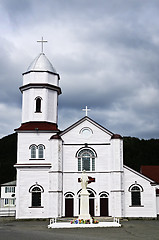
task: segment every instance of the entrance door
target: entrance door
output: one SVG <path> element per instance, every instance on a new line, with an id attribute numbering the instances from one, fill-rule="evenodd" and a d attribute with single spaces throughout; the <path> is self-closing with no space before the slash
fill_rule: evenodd
<path id="1" fill-rule="evenodd" d="M 94 199 L 91 199 L 90 197 L 89 202 L 89 212 L 92 217 L 94 216 Z"/>
<path id="2" fill-rule="evenodd" d="M 65 198 L 65 216 L 68 217 L 73 217 L 73 198 Z"/>
<path id="3" fill-rule="evenodd" d="M 100 216 L 109 216 L 108 209 L 108 199 L 107 194 L 105 197 L 105 194 L 102 194 L 100 197 Z"/>

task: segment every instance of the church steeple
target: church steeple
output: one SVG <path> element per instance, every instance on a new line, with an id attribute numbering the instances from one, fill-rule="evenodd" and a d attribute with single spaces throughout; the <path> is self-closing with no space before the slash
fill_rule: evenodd
<path id="1" fill-rule="evenodd" d="M 23 86 L 19 87 L 23 95 L 22 106 L 22 123 L 31 122 L 47 122 L 57 124 L 58 99 L 58 95 L 61 94 L 61 90 L 59 84 L 60 77 L 48 59 L 43 52 L 38 55 L 30 65 L 27 70 L 27 71 L 23 73 Z"/>

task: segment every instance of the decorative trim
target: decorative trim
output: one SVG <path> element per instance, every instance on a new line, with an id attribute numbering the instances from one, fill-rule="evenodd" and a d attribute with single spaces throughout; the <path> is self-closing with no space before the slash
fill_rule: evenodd
<path id="1" fill-rule="evenodd" d="M 29 161 L 34 161 L 41 160 L 39 161 L 44 160 L 46 159 L 44 158 L 30 158 Z"/>
<path id="2" fill-rule="evenodd" d="M 21 74 L 24 75 L 25 75 L 32 72 L 45 72 L 49 73 L 53 75 L 55 75 L 59 78 L 57 79 L 60 80 L 60 77 L 58 73 L 56 73 L 46 70 L 30 70 Z"/>
<path id="3" fill-rule="evenodd" d="M 27 207 L 30 208 L 44 208 L 44 206 L 29 206 L 31 207 Z"/>
<path id="4" fill-rule="evenodd" d="M 124 173 L 124 171 L 120 170 L 122 171 L 97 171 L 99 172 L 95 171 L 89 171 L 89 175 L 91 172 L 92 174 L 101 173 L 107 173 L 105 174 L 110 173 Z M 65 172 L 67 171 L 63 171 L 63 173 L 70 173 L 68 174 L 73 173 L 77 173 L 81 174 L 83 172 L 81 171 L 75 171 L 77 172 L 73 171 L 72 172 L 70 171 Z"/>
<path id="5" fill-rule="evenodd" d="M 128 189 L 129 192 L 133 192 L 132 188 L 135 186 L 137 186 L 140 190 L 140 192 L 143 192 L 144 191 L 143 187 L 139 184 L 138 184 L 136 180 L 135 183 L 132 184 Z"/>
<path id="6" fill-rule="evenodd" d="M 89 145 L 85 146 L 81 148 L 76 152 L 75 156 L 77 159 L 79 154 L 82 150 L 86 150 L 87 152 L 87 149 L 90 150 L 94 153 L 95 157 L 96 158 L 97 158 L 97 154 L 95 150 L 93 148 L 89 147 L 87 146 Z"/>
<path id="7" fill-rule="evenodd" d="M 38 164 L 34 163 L 32 164 L 30 163 L 28 164 L 15 164 L 14 167 L 18 168 L 22 168 L 29 167 L 27 168 L 34 167 L 42 167 L 51 168 L 51 164 L 46 164 L 48 163 L 44 164 L 46 163 L 42 164 L 44 163 L 36 163 Z"/>
<path id="8" fill-rule="evenodd" d="M 129 205 L 129 207 L 144 207 L 144 205 Z"/>
<path id="9" fill-rule="evenodd" d="M 92 191 L 95 195 L 97 195 L 96 191 L 94 189 L 87 187 L 87 191 L 88 190 Z M 77 197 L 80 192 L 81 192 L 82 188 L 77 192 Z"/>
<path id="10" fill-rule="evenodd" d="M 61 88 L 50 84 L 44 83 L 30 83 L 28 84 L 27 84 L 23 86 L 22 86 L 19 88 L 21 92 L 22 92 L 31 88 L 44 88 L 57 91 L 59 96 L 62 92 L 61 93 Z"/>
<path id="11" fill-rule="evenodd" d="M 36 183 L 29 188 L 29 192 L 33 193 L 32 192 L 32 189 L 35 187 L 39 187 L 41 189 L 41 193 L 45 192 L 44 191 L 44 188 L 36 182 Z"/>
<path id="12" fill-rule="evenodd" d="M 87 116 L 84 117 L 69 127 L 64 130 L 61 134 L 61 137 L 63 135 L 77 126 L 86 120 L 88 121 L 103 131 L 110 135 L 110 137 L 114 134 L 108 130 L 93 120 Z"/>
<path id="13" fill-rule="evenodd" d="M 74 196 L 76 195 L 72 192 L 67 192 L 63 195 L 66 196 L 68 194 L 72 194 Z"/>
<path id="14" fill-rule="evenodd" d="M 99 196 L 103 194 L 107 194 L 108 198 L 109 197 L 109 193 L 105 191 L 103 191 L 99 193 Z"/>
<path id="15" fill-rule="evenodd" d="M 56 190 L 58 191 L 52 190 L 47 191 L 50 193 L 52 192 L 53 193 L 62 193 L 64 191 Z"/>
<path id="16" fill-rule="evenodd" d="M 124 190 L 112 190 L 109 192 L 124 192 Z"/>
<path id="17" fill-rule="evenodd" d="M 76 144 L 70 143 L 71 144 L 63 143 L 63 145 L 67 145 L 70 146 L 68 145 L 73 146 L 84 146 L 84 148 L 86 144 L 88 148 L 88 145 L 93 145 L 91 146 L 100 145 L 111 145 L 111 143 L 91 143 L 87 144 L 89 143 L 80 144 Z"/>

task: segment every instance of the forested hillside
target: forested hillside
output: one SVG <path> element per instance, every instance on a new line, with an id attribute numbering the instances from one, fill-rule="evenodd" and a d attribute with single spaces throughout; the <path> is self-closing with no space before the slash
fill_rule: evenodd
<path id="1" fill-rule="evenodd" d="M 17 134 L 15 133 L 0 139 L 0 184 L 3 183 L 11 181 L 16 179 L 16 169 L 12 166 L 16 163 L 17 155 Z"/>
<path id="2" fill-rule="evenodd" d="M 143 139 L 141 140 L 137 138 L 131 137 L 124 137 L 124 164 L 134 169 L 135 170 L 140 171 L 140 166 L 143 165 L 159 165 L 159 139 L 153 139 L 145 140 Z"/>
<path id="3" fill-rule="evenodd" d="M 137 138 L 131 137 L 124 137 L 124 164 L 134 169 L 135 170 L 140 171 L 140 166 L 143 165 L 159 165 L 159 139 L 141 140 Z M 0 139 L 0 184 L 3 183 L 17 179 L 16 178 L 16 171 L 14 167 L 12 166 L 16 163 L 17 153 L 17 134 L 15 133 Z"/>

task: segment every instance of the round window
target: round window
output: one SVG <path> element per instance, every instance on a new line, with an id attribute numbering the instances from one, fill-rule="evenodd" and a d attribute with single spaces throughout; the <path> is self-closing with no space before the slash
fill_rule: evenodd
<path id="1" fill-rule="evenodd" d="M 83 128 L 81 131 L 83 137 L 85 138 L 89 138 L 92 134 L 92 130 L 88 128 Z"/>

